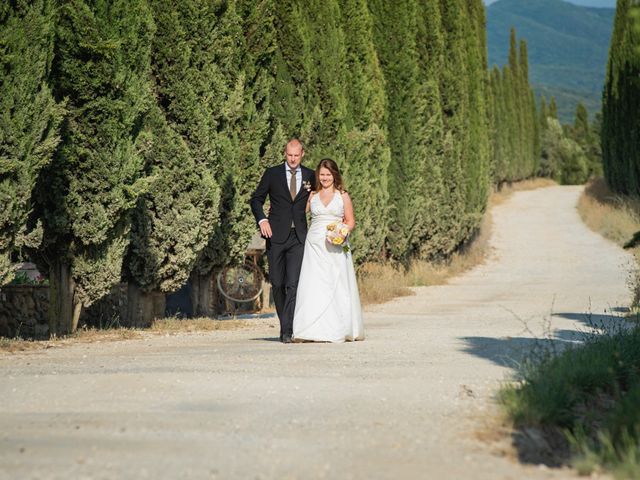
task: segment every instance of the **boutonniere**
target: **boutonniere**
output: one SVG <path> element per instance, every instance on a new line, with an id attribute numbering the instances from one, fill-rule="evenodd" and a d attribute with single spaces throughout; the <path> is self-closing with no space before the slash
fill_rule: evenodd
<path id="1" fill-rule="evenodd" d="M 311 183 L 308 181 L 306 180 L 302 182 L 302 184 L 303 188 L 308 192 L 312 191 L 311 190 Z"/>

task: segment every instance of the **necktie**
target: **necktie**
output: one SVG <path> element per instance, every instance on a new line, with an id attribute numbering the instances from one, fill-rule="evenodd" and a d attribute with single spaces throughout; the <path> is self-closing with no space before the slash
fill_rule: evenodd
<path id="1" fill-rule="evenodd" d="M 297 194 L 297 188 L 296 173 L 296 169 L 290 169 L 291 174 L 290 187 L 290 192 L 292 200 L 294 200 Z"/>

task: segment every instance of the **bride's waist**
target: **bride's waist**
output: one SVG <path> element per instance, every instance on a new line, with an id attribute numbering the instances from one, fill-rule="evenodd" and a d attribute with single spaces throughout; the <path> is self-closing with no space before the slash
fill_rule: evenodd
<path id="1" fill-rule="evenodd" d="M 326 229 L 327 226 L 333 224 L 339 223 L 343 220 L 338 218 L 337 218 L 334 218 L 330 219 L 312 219 L 310 227 L 310 230 L 317 229 Z"/>

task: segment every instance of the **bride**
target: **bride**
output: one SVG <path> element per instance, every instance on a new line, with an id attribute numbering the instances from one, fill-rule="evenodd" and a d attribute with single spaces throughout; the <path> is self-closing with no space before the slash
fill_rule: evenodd
<path id="1" fill-rule="evenodd" d="M 327 240 L 327 225 L 344 222 L 349 232 L 356 226 L 351 199 L 343 187 L 342 179 L 336 162 L 330 159 L 322 159 L 316 170 L 316 191 L 310 195 L 306 210 L 311 212 L 311 223 L 306 239 L 297 295 L 293 326 L 294 341 L 344 342 L 364 339 L 364 335 L 360 302 L 356 278 L 348 242 L 343 245 L 332 245 Z"/>

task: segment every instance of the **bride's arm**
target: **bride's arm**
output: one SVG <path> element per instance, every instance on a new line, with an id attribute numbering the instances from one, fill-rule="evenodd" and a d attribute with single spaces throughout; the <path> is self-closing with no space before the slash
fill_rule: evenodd
<path id="1" fill-rule="evenodd" d="M 344 222 L 351 232 L 355 227 L 355 219 L 353 205 L 350 197 L 347 192 L 343 192 L 342 195 L 344 207 Z"/>
<path id="2" fill-rule="evenodd" d="M 308 198 L 306 205 L 305 213 L 308 213 L 310 210 L 310 203 L 312 198 L 314 194 L 314 192 L 311 192 Z"/>

